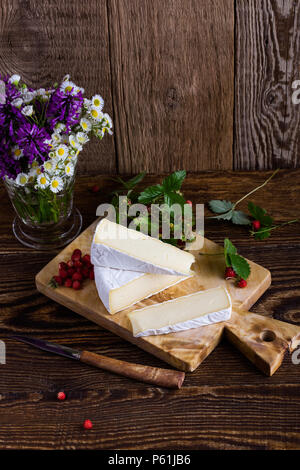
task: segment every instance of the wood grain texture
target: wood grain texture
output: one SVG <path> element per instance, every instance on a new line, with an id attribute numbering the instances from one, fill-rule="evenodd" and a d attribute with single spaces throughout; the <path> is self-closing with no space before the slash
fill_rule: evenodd
<path id="1" fill-rule="evenodd" d="M 112 70 L 112 81 L 119 171 L 129 173 L 145 170 L 149 172 L 169 172 L 179 168 L 187 168 L 191 171 L 206 169 L 232 168 L 233 114 L 233 86 L 234 54 L 233 46 L 234 16 L 233 0 L 190 0 L 183 2 L 179 0 L 167 0 L 162 3 L 158 0 L 150 2 L 135 0 L 112 0 L 108 2 Z"/>
<path id="2" fill-rule="evenodd" d="M 27 84 L 34 87 L 48 87 L 62 79 L 65 74 L 69 73 L 77 85 L 83 86 L 88 97 L 100 92 L 105 101 L 105 110 L 112 115 L 112 104 L 110 63 L 108 41 L 108 29 L 106 0 L 93 0 L 87 3 L 77 0 L 73 1 L 65 0 L 0 0 L 0 72 L 4 74 L 18 73 Z M 96 139 L 90 142 L 80 156 L 79 172 L 83 174 L 105 172 L 113 174 L 116 170 L 116 158 L 114 148 L 114 138 L 108 137 L 100 142 Z"/>
<path id="3" fill-rule="evenodd" d="M 28 334 L 59 343 L 128 361 L 153 366 L 164 367 L 164 362 L 41 295 L 35 289 L 34 277 L 56 253 L 33 252 L 21 246 L 14 240 L 10 230 L 13 213 L 2 185 L 0 191 L 0 339 L 5 341 L 7 349 L 7 365 L 0 365 L 0 448 L 53 449 L 251 449 L 300 449 L 299 399 L 300 387 L 299 365 L 293 365 L 288 355 L 274 377 L 266 378 L 227 341 L 223 341 L 193 374 L 187 374 L 183 387 L 177 391 L 166 390 L 147 385 L 33 349 L 10 339 L 12 333 Z M 300 249 L 299 224 L 276 231 L 269 240 L 257 242 L 249 238 L 244 228 L 206 219 L 206 236 L 220 244 L 228 234 L 244 256 L 270 269 L 272 276 L 272 285 L 252 309 L 255 313 L 300 325 Z M 213 172 L 188 176 L 184 186 L 186 197 L 196 203 L 208 201 L 211 197 L 238 199 L 249 189 L 264 181 L 269 172 Z M 255 194 L 253 201 L 271 209 L 277 221 L 285 221 L 299 213 L 300 170 L 284 171 L 264 190 Z M 92 178 L 79 178 L 76 185 L 76 202 L 83 215 L 85 228 L 94 220 L 97 204 L 108 200 L 109 192 L 116 186 L 106 175 Z M 81 425 L 86 418 L 93 420 L 94 428 L 88 433 L 83 433 Z M 63 389 L 69 398 L 63 403 L 56 401 L 56 393 Z M 161 179 L 156 176 L 148 176 L 145 184 L 157 183 Z M 96 182 L 102 190 L 96 195 L 89 190 Z"/>
<path id="4" fill-rule="evenodd" d="M 299 39 L 300 13 L 300 4 L 291 0 L 236 0 L 236 42 L 235 93 L 235 128 L 234 169 L 246 169 L 291 168 L 299 166 L 299 106 L 292 104 L 292 83 L 299 75 L 300 43 Z"/>

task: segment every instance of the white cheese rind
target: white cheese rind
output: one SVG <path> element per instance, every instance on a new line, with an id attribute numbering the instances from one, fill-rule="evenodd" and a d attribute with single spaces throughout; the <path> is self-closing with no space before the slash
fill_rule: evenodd
<path id="1" fill-rule="evenodd" d="M 133 334 L 135 337 L 166 334 L 182 331 L 229 320 L 231 316 L 232 306 L 230 295 L 224 287 L 219 287 L 199 292 L 167 301 L 160 304 L 156 304 L 127 314 L 132 326 Z"/>
<path id="2" fill-rule="evenodd" d="M 109 313 L 114 314 L 131 306 L 143 299 L 147 298 L 160 292 L 188 278 L 184 276 L 177 276 L 157 274 L 152 274 L 121 270 L 110 268 L 95 266 L 94 268 L 96 285 L 99 296 Z"/>
<path id="3" fill-rule="evenodd" d="M 145 273 L 162 274 L 169 274 L 179 276 L 184 275 L 188 276 L 192 274 L 191 267 L 195 260 L 192 254 L 165 243 L 159 240 L 112 222 L 107 219 L 104 219 L 99 222 L 95 232 L 91 249 L 91 261 L 96 266 L 100 266 Z"/>

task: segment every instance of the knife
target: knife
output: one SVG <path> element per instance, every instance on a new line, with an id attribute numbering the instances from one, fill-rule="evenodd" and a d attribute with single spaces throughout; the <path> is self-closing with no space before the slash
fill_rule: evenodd
<path id="1" fill-rule="evenodd" d="M 131 363 L 119 360 L 90 352 L 85 350 L 81 351 L 65 346 L 35 338 L 19 335 L 13 335 L 11 338 L 22 342 L 43 350 L 49 352 L 82 362 L 89 365 L 140 381 L 163 387 L 172 388 L 180 388 L 182 385 L 185 378 L 185 373 L 178 371 L 147 366 Z"/>

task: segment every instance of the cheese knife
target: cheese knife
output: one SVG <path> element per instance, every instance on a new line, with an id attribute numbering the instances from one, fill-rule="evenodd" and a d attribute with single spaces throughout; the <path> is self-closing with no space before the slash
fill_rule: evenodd
<path id="1" fill-rule="evenodd" d="M 45 351 L 49 352 L 82 362 L 89 365 L 140 381 L 163 387 L 172 388 L 180 388 L 185 378 L 185 373 L 178 371 L 147 366 L 131 363 L 124 361 L 111 358 L 91 352 L 85 350 L 81 351 L 65 346 L 39 339 L 20 335 L 13 335 L 11 338 L 22 342 Z"/>

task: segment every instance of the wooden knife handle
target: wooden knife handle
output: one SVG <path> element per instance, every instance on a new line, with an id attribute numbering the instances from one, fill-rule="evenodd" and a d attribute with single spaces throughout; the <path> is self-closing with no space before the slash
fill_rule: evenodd
<path id="1" fill-rule="evenodd" d="M 183 372 L 167 369 L 158 368 L 131 363 L 96 354 L 88 351 L 82 351 L 80 361 L 89 365 L 93 366 L 124 376 L 140 381 L 163 387 L 172 388 L 180 388 L 182 385 L 186 374 Z"/>

